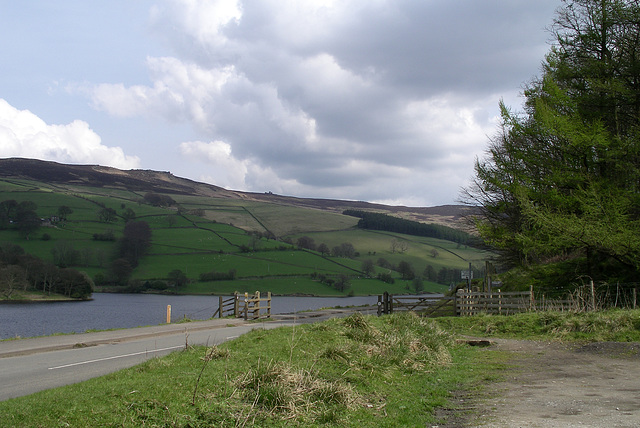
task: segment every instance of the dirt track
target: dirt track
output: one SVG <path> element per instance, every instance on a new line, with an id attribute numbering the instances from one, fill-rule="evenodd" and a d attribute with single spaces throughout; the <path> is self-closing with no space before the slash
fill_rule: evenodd
<path id="1" fill-rule="evenodd" d="M 469 426 L 494 427 L 640 427 L 640 343 L 615 343 L 611 342 L 582 345 L 497 339 L 490 339 L 493 343 L 486 351 L 499 350 L 513 352 L 513 369 L 509 370 L 504 380 L 489 387 L 491 397 L 472 404 L 476 414 L 472 421 L 465 421 Z"/>

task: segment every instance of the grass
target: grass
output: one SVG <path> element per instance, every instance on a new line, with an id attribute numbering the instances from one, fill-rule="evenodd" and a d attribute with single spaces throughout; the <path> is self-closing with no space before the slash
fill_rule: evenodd
<path id="1" fill-rule="evenodd" d="M 343 295 L 350 291 L 356 295 L 377 294 L 386 290 L 396 294 L 409 292 L 397 272 L 376 267 L 376 273 L 390 273 L 397 281 L 392 286 L 376 280 L 362 281 L 362 261 L 384 258 L 396 266 L 401 260 L 411 263 L 419 275 L 429 263 L 436 268 L 466 269 L 470 260 L 477 266 L 482 266 L 487 255 L 482 251 L 458 246 L 446 241 L 355 229 L 357 218 L 325 211 L 251 201 L 177 195 L 172 195 L 180 205 L 180 215 L 176 207 L 162 208 L 140 203 L 143 194 L 120 189 L 98 188 L 79 186 L 56 186 L 28 180 L 0 180 L 0 201 L 14 199 L 18 201 L 31 200 L 38 205 L 37 213 L 42 217 L 56 216 L 59 206 L 66 205 L 73 210 L 67 221 L 52 227 L 43 227 L 27 240 L 14 230 L 0 230 L 0 243 L 11 242 L 20 245 L 28 252 L 48 261 L 53 261 L 53 251 L 61 241 L 66 241 L 83 254 L 80 264 L 72 267 L 87 272 L 91 277 L 106 276 L 110 262 L 116 253 L 116 242 L 93 241 L 93 235 L 112 231 L 116 238 L 122 236 L 124 222 L 120 218 L 114 223 L 99 222 L 97 213 L 104 207 L 113 208 L 120 216 L 129 207 L 136 213 L 136 220 L 146 221 L 152 229 L 152 244 L 149 252 L 134 270 L 132 278 L 136 280 L 167 280 L 169 272 L 178 269 L 184 272 L 192 283 L 180 291 L 185 293 L 210 287 L 197 282 L 200 274 L 214 270 L 220 272 L 236 270 L 237 285 L 213 284 L 214 288 L 228 289 L 264 290 L 268 284 L 276 294 Z M 325 257 L 315 252 L 302 251 L 280 240 L 262 238 L 256 242 L 247 231 L 268 231 L 281 238 L 287 238 L 294 242 L 301 235 L 311 235 L 319 245 L 322 241 L 331 247 L 347 242 L 352 244 L 360 255 L 352 259 Z M 352 288 L 343 293 L 311 280 L 313 273 L 334 276 L 344 274 L 350 277 Z M 392 238 L 408 242 L 408 250 L 402 254 L 389 251 Z M 444 287 L 431 283 L 425 283 L 426 291 L 441 292 Z M 292 289 L 286 290 L 291 284 L 288 277 L 300 277 Z M 434 259 L 430 251 L 436 248 L 439 254 Z M 203 216 L 194 216 L 195 209 L 202 210 Z M 250 248 L 258 251 L 246 252 Z"/>
<path id="2" fill-rule="evenodd" d="M 470 396 L 490 394 L 488 385 L 501 379 L 509 365 L 509 355 L 457 343 L 454 339 L 458 333 L 546 340 L 639 340 L 640 336 L 640 310 L 612 310 L 588 314 L 544 312 L 507 316 L 488 316 L 424 319 L 410 313 L 399 313 L 378 318 L 356 314 L 344 319 L 333 319 L 326 322 L 266 330 L 259 329 L 218 346 L 189 348 L 161 358 L 156 358 L 126 370 L 70 386 L 46 391 L 0 403 L 0 418 L 5 426 L 35 427 L 54 426 L 115 426 L 126 427 L 149 426 L 193 427 L 286 426 L 336 426 L 425 427 L 453 423 L 439 417 L 438 409 L 446 408 L 449 416 L 463 415 L 467 410 L 452 400 L 459 394 Z"/>
<path id="3" fill-rule="evenodd" d="M 449 391 L 463 384 L 479 380 L 481 375 L 468 377 L 464 363 L 473 350 L 455 345 L 451 337 L 432 322 L 410 314 L 401 314 L 380 318 L 365 317 L 357 314 L 345 319 L 336 319 L 318 324 L 253 331 L 233 341 L 212 348 L 196 347 L 148 361 L 136 367 L 85 382 L 0 403 L 0 418 L 6 426 L 173 426 L 177 427 L 294 426 L 423 426 L 437 423 L 435 409 L 448 403 Z"/>
<path id="4" fill-rule="evenodd" d="M 640 310 L 612 309 L 606 311 L 584 312 L 532 312 L 507 316 L 493 315 L 479 315 L 471 317 L 441 318 L 437 319 L 438 324 L 445 329 L 464 335 L 487 337 L 518 338 L 537 340 L 594 341 L 610 341 L 631 342 L 640 341 Z"/>

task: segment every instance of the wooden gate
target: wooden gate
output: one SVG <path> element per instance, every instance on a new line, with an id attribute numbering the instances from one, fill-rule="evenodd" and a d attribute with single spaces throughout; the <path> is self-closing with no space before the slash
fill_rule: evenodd
<path id="1" fill-rule="evenodd" d="M 267 292 L 267 298 L 261 298 L 261 292 L 257 291 L 251 296 L 246 292 L 242 295 L 236 291 L 233 296 L 225 299 L 221 296 L 219 298 L 219 307 L 213 316 L 221 318 L 225 316 L 232 316 L 236 318 L 252 319 L 265 318 L 271 318 L 271 300 L 272 302 L 271 292 Z"/>
<path id="2" fill-rule="evenodd" d="M 405 310 L 419 312 L 420 315 L 432 317 L 443 316 L 456 316 L 455 296 L 448 296 L 428 295 L 413 297 L 395 296 L 386 292 L 382 295 L 378 296 L 378 315 L 393 313 L 395 311 Z"/>

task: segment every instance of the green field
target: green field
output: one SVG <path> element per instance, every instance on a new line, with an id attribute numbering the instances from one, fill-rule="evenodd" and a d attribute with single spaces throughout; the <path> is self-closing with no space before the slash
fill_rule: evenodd
<path id="1" fill-rule="evenodd" d="M 395 293 L 410 293 L 413 289 L 412 281 L 402 279 L 393 267 L 402 262 L 409 263 L 416 274 L 420 276 L 428 265 L 433 269 L 466 270 L 471 262 L 475 269 L 481 269 L 489 256 L 486 252 L 447 241 L 385 232 L 356 229 L 357 218 L 326 211 L 251 201 L 196 196 L 170 195 L 178 204 L 168 207 L 158 207 L 144 203 L 144 192 L 134 192 L 124 189 L 76 186 L 54 186 L 32 180 L 0 180 L 0 200 L 31 201 L 37 205 L 37 215 L 43 218 L 55 217 L 60 206 L 70 207 L 73 211 L 65 221 L 56 221 L 51 225 L 41 227 L 27 239 L 12 229 L 0 230 L 0 243 L 10 242 L 20 245 L 27 252 L 53 262 L 53 252 L 65 245 L 78 250 L 82 255 L 74 268 L 87 272 L 93 278 L 106 278 L 118 242 L 94 240 L 94 234 L 113 233 L 116 239 L 121 238 L 125 224 L 123 216 L 127 210 L 133 210 L 136 221 L 146 221 L 152 230 L 151 246 L 131 275 L 131 280 L 139 286 L 150 281 L 165 281 L 172 292 L 201 294 L 226 293 L 236 291 L 270 291 L 277 294 L 358 295 L 378 294 L 384 291 Z M 356 254 L 353 258 L 335 257 L 315 251 L 297 249 L 295 243 L 300 236 L 309 236 L 317 244 L 325 244 L 329 249 L 347 242 L 354 247 Z M 374 277 L 380 273 L 390 274 L 395 281 L 392 285 L 364 275 L 362 268 L 365 259 L 376 264 Z M 200 274 L 211 272 L 234 272 L 235 280 L 200 282 Z M 177 269 L 185 274 L 190 283 L 175 290 L 169 280 L 169 273 Z M 319 277 L 335 280 L 341 277 L 348 277 L 348 286 L 341 291 L 319 281 Z M 449 286 L 424 279 L 423 285 L 426 292 L 444 292 Z M 108 223 L 100 220 L 98 213 L 105 208 L 114 209 L 117 215 L 116 220 Z M 392 251 L 392 241 L 403 242 L 402 251 Z M 385 268 L 376 265 L 383 259 L 389 264 Z"/>
<path id="2" fill-rule="evenodd" d="M 0 418 L 4 426 L 27 427 L 76 426 L 234 427 L 243 426 L 288 427 L 294 426 L 373 427 L 477 426 L 492 422 L 486 415 L 484 400 L 501 395 L 504 387 L 497 383 L 510 377 L 517 378 L 529 360 L 544 357 L 542 344 L 564 342 L 578 345 L 626 342 L 630 345 L 640 340 L 640 309 L 593 312 L 531 312 L 514 315 L 487 315 L 426 319 L 405 311 L 381 317 L 355 315 L 319 323 L 255 330 L 223 344 L 206 348 L 185 345 L 185 349 L 160 358 L 154 358 L 130 368 L 86 381 L 0 402 Z M 495 349 L 467 345 L 467 340 L 454 340 L 469 335 L 485 338 L 494 337 L 536 340 L 537 353 L 518 355 Z M 616 358 L 633 358 L 633 346 L 629 346 L 627 355 L 619 354 Z"/>

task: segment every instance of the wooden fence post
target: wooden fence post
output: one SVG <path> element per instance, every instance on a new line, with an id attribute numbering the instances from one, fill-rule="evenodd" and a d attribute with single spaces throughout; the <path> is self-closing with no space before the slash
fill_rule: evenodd
<path id="1" fill-rule="evenodd" d="M 595 292 L 593 280 L 591 280 L 590 283 L 591 301 L 591 310 L 594 311 L 596 310 L 595 296 Z"/>
<path id="2" fill-rule="evenodd" d="M 389 314 L 389 294 L 386 290 L 383 294 L 383 313 L 385 314 Z"/>
<path id="3" fill-rule="evenodd" d="M 223 316 L 223 296 L 219 296 L 219 318 L 222 318 Z"/>
<path id="4" fill-rule="evenodd" d="M 530 285 L 530 291 L 529 289 L 530 294 L 529 309 L 530 311 L 535 310 L 535 300 L 533 290 L 533 285 Z"/>
<path id="5" fill-rule="evenodd" d="M 271 304 L 272 296 L 271 298 L 271 294 L 270 290 L 267 294 L 267 300 L 268 298 L 267 305 L 268 303 L 267 310 L 267 317 L 270 318 L 271 318 Z"/>
<path id="6" fill-rule="evenodd" d="M 393 312 L 394 307 L 393 306 L 393 295 L 391 294 L 389 294 L 389 313 L 392 314 Z"/>
<path id="7" fill-rule="evenodd" d="M 248 292 L 245 292 L 244 306 L 243 315 L 245 320 L 249 319 L 248 318 Z"/>
<path id="8" fill-rule="evenodd" d="M 239 318 L 239 301 L 240 297 L 238 292 L 236 290 L 234 293 L 234 316 L 235 318 Z"/>
<path id="9" fill-rule="evenodd" d="M 254 295 L 253 298 L 256 302 L 253 302 L 253 319 L 260 318 L 260 292 L 256 291 L 255 297 Z M 256 312 L 258 312 L 258 316 L 256 318 Z"/>
<path id="10" fill-rule="evenodd" d="M 632 305 L 633 309 L 636 309 L 637 301 L 637 288 L 633 288 L 633 301 Z"/>

